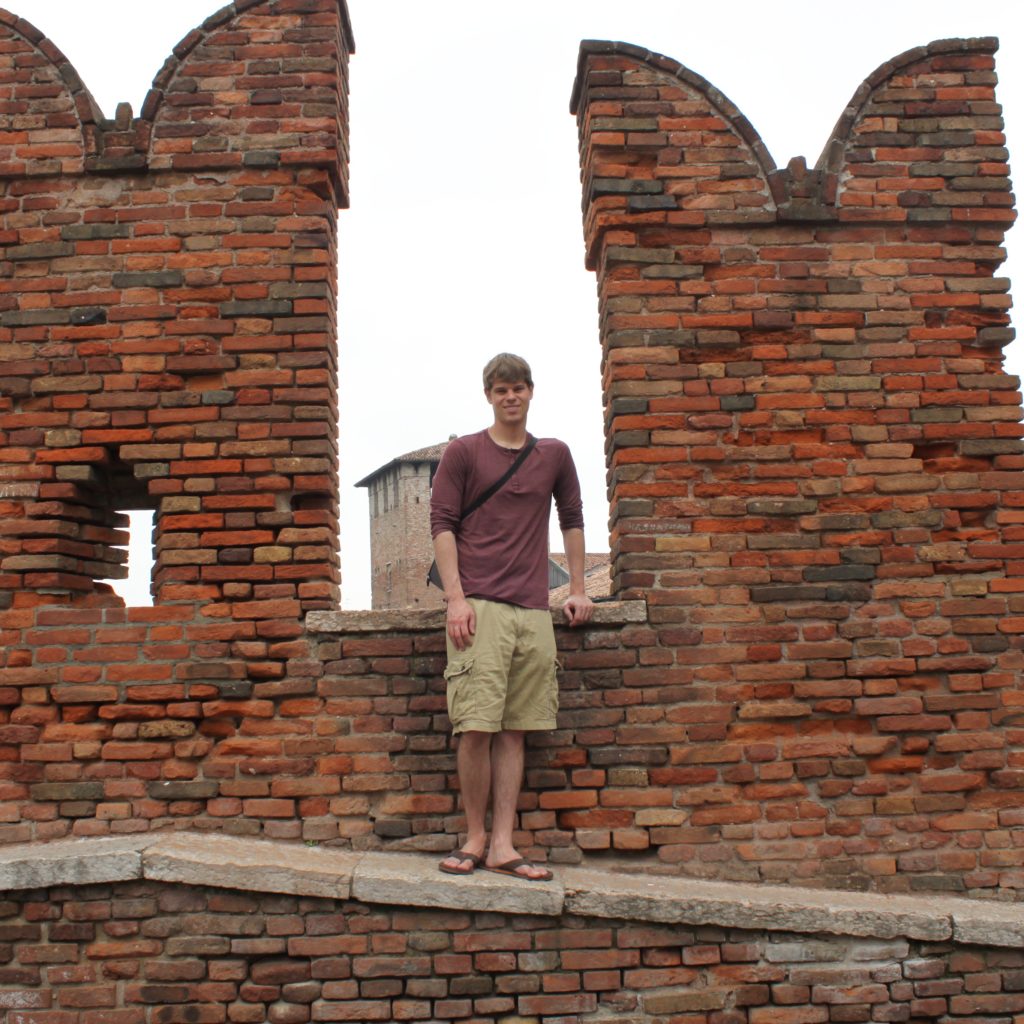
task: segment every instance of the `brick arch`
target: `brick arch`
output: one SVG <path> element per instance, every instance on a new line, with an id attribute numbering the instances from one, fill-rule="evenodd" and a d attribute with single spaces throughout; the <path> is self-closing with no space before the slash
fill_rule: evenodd
<path id="1" fill-rule="evenodd" d="M 948 145 L 940 136 L 952 132 L 962 134 L 961 146 L 975 148 L 956 174 L 964 180 L 980 173 L 992 177 L 1000 176 L 992 166 L 1007 159 L 1002 142 L 978 136 L 1002 134 L 1001 118 L 991 96 L 998 39 L 986 38 L 940 40 L 910 49 L 882 63 L 857 88 L 840 117 L 815 167 L 824 174 L 823 197 L 838 207 L 871 208 L 875 219 L 905 220 L 923 217 L 918 211 L 953 205 L 932 194 L 946 187 L 940 179 L 950 177 L 950 169 L 942 167 L 941 151 Z M 869 198 L 859 187 L 867 176 L 884 176 L 890 179 L 889 187 Z M 929 134 L 921 119 L 934 119 L 937 127 Z M 958 118 L 962 122 L 958 128 L 951 123 Z M 987 205 L 1009 206 L 1006 201 Z M 946 80 L 951 73 L 960 81 Z"/>
<path id="2" fill-rule="evenodd" d="M 152 171 L 247 167 L 268 172 L 289 164 L 324 168 L 330 173 L 341 207 L 347 206 L 346 164 L 347 84 L 339 89 L 333 61 L 337 52 L 355 52 L 348 12 L 342 0 L 234 0 L 186 35 L 177 45 L 157 75 L 143 105 L 140 121 L 149 135 L 147 164 Z M 239 90 L 246 94 L 246 102 L 239 102 Z"/>
<path id="3" fill-rule="evenodd" d="M 772 181 L 776 164 L 760 136 L 738 107 L 706 79 L 672 58 L 624 42 L 582 41 L 577 76 L 570 107 L 577 114 L 583 95 L 597 99 L 586 107 L 580 145 L 585 145 L 584 203 L 597 228 L 586 233 L 589 240 L 599 238 L 603 228 L 680 224 L 718 215 L 771 220 L 776 202 Z M 595 249 L 588 249 L 588 266 L 593 270 L 599 258 Z M 623 188 L 622 166 L 630 167 L 628 188 Z M 605 86 L 611 87 L 606 97 L 601 94 Z"/>
<path id="4" fill-rule="evenodd" d="M 95 101 L 71 63 L 58 47 L 28 21 L 0 8 L 0 41 L 3 45 L 4 59 L 0 64 L 0 128 L 4 136 L 0 144 L 0 177 L 36 176 L 81 171 L 86 156 L 96 149 L 96 126 L 102 115 Z M 13 127 L 13 117 L 30 120 L 27 126 Z"/>

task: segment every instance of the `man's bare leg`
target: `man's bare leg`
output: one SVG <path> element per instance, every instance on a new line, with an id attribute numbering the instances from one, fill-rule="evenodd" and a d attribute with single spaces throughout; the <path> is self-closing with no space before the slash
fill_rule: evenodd
<path id="1" fill-rule="evenodd" d="M 491 732 L 468 731 L 460 734 L 457 755 L 457 767 L 464 811 L 467 824 L 467 838 L 461 850 L 482 858 L 487 845 L 486 818 L 487 803 L 490 795 L 492 773 Z M 442 861 L 443 865 L 460 870 L 458 856 L 452 856 Z"/>
<path id="2" fill-rule="evenodd" d="M 491 842 L 487 858 L 487 865 L 492 867 L 504 864 L 521 856 L 514 846 L 512 840 L 517 805 L 522 783 L 524 760 L 524 731 L 505 730 L 494 736 L 491 752 L 492 789 L 493 793 Z M 525 878 L 547 877 L 547 869 L 530 866 L 524 866 L 515 870 Z"/>

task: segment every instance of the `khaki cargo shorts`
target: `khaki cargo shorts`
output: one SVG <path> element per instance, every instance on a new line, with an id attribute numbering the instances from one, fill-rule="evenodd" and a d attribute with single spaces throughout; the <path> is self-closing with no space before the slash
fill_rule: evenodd
<path id="1" fill-rule="evenodd" d="M 455 733 L 474 731 L 495 733 L 504 730 L 550 730 L 555 728 L 558 703 L 556 648 L 551 616 L 548 610 L 533 609 L 477 598 L 468 598 L 476 614 L 476 629 L 471 646 L 459 652 L 448 637 L 448 662 L 446 670 L 448 713 Z"/>

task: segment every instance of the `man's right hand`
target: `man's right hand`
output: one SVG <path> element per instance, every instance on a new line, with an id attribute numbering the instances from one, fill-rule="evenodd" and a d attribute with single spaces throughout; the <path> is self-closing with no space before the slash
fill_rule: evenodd
<path id="1" fill-rule="evenodd" d="M 464 597 L 450 599 L 447 604 L 447 633 L 457 650 L 462 651 L 471 644 L 475 631 L 475 613 L 472 607 Z"/>

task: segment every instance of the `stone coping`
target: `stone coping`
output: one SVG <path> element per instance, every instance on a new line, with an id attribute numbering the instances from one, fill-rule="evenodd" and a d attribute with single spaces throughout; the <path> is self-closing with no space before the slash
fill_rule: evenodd
<path id="1" fill-rule="evenodd" d="M 484 871 L 460 879 L 437 871 L 438 854 L 356 852 L 301 845 L 297 843 L 196 832 L 165 832 L 126 837 L 87 838 L 10 846 L 0 849 L 0 889 L 6 892 L 145 879 L 236 890 L 356 900 L 372 904 L 552 916 L 567 914 L 625 921 L 878 938 L 904 938 L 1024 949 L 1024 906 L 944 896 L 901 896 L 632 874 L 611 870 L 560 867 L 553 882 L 531 883 Z"/>
<path id="2" fill-rule="evenodd" d="M 305 621 L 307 629 L 314 632 L 344 634 L 385 632 L 396 630 L 411 632 L 443 630 L 445 620 L 443 608 L 427 609 L 408 608 L 391 610 L 315 611 L 308 613 Z M 647 622 L 647 606 L 644 600 L 595 601 L 593 617 L 588 627 L 621 625 Z M 555 626 L 566 626 L 565 621 L 560 609 L 552 609 L 551 613 Z"/>

